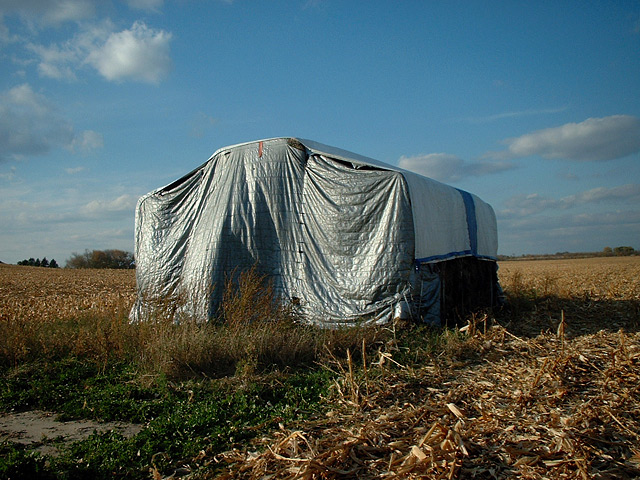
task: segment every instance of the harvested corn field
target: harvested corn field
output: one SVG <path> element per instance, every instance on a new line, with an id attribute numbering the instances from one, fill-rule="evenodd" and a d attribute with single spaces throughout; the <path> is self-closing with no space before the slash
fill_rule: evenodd
<path id="1" fill-rule="evenodd" d="M 215 457 L 215 462 L 226 464 L 226 478 L 528 478 L 640 478 L 640 257 L 559 261 L 509 262 L 501 264 L 500 275 L 511 305 L 495 319 L 484 315 L 473 317 L 466 329 L 466 337 L 451 337 L 439 354 L 423 355 L 419 352 L 401 352 L 401 347 L 387 345 L 355 369 L 350 361 L 339 369 L 344 375 L 335 385 L 336 405 L 327 415 L 295 425 L 284 425 L 249 448 L 237 449 Z M 394 362 L 401 354 L 404 359 L 413 354 L 417 362 Z"/>
<path id="2" fill-rule="evenodd" d="M 258 437 L 222 450 L 204 442 L 198 456 L 178 459 L 161 472 L 153 464 L 149 467 L 155 478 L 189 470 L 193 478 L 280 478 L 284 479 L 375 478 L 528 478 L 640 478 L 640 257 L 501 262 L 499 275 L 509 303 L 502 311 L 475 314 L 461 331 L 440 331 L 436 346 L 417 337 L 431 332 L 408 325 L 385 326 L 383 334 L 364 337 L 357 355 L 329 352 L 319 360 L 321 367 L 335 373 L 331 394 L 327 397 L 321 414 L 304 415 L 296 420 L 279 420 L 277 416 L 255 427 Z M 1 265 L 0 270 L 0 318 L 17 332 L 15 339 L 5 339 L 7 351 L 21 342 L 21 331 L 30 333 L 29 326 L 69 318 L 125 318 L 134 296 L 133 271 L 92 271 L 43 269 Z M 95 352 L 103 349 L 104 357 L 136 335 L 136 326 L 123 327 L 94 321 L 95 343 L 78 335 L 74 352 Z M 43 355 L 48 355 L 52 345 L 40 339 L 50 331 L 44 330 L 40 338 L 15 352 L 16 363 L 39 345 Z M 241 382 L 260 382 L 262 377 L 249 373 Z M 257 373 L 256 366 L 235 371 Z"/>
<path id="3" fill-rule="evenodd" d="M 136 332 L 128 328 L 126 318 L 135 298 L 135 270 L 56 269 L 2 264 L 0 268 L 0 364 L 17 366 L 25 362 L 45 360 L 65 354 L 86 355 L 108 358 L 117 352 L 121 354 L 128 348 L 124 343 L 133 338 Z"/>
<path id="4" fill-rule="evenodd" d="M 27 267 L 0 264 L 0 319 L 20 319 L 47 320 L 70 318 L 76 317 L 80 314 L 102 314 L 130 309 L 135 297 L 135 270 L 58 269 Z"/>
<path id="5" fill-rule="evenodd" d="M 620 328 L 637 331 L 640 305 L 640 257 L 603 257 L 584 259 L 504 262 L 500 264 L 499 276 L 503 288 L 509 296 L 513 307 L 506 319 L 512 331 L 529 336 L 545 331 L 555 331 L 560 321 L 562 312 L 566 314 L 566 334 L 571 336 L 593 333 L 603 329 L 617 332 Z M 531 307 L 539 311 L 526 312 Z M 524 307 L 525 311 L 519 312 L 518 307 Z"/>

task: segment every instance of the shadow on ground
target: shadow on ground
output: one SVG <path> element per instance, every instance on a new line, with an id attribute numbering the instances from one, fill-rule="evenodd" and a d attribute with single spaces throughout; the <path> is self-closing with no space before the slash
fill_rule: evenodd
<path id="1" fill-rule="evenodd" d="M 586 296 L 567 298 L 553 295 L 539 296 L 521 294 L 512 296 L 506 291 L 507 303 L 496 314 L 496 319 L 514 335 L 526 337 L 532 337 L 544 332 L 557 332 L 564 317 L 564 334 L 569 338 L 596 333 L 600 331 L 619 332 L 622 328 L 625 332 L 632 333 L 640 332 L 640 299 L 605 299 Z"/>

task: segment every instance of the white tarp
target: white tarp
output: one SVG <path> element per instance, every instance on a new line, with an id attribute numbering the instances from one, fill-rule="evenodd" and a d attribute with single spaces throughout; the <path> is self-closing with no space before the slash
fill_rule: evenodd
<path id="1" fill-rule="evenodd" d="M 299 303 L 306 320 L 328 326 L 351 323 L 364 317 L 372 321 L 387 321 L 398 303 L 410 297 L 412 280 L 417 264 L 464 256 L 495 259 L 497 252 L 497 233 L 495 216 L 491 207 L 473 195 L 424 177 L 372 159 L 303 139 L 278 138 L 236 145 L 218 150 L 206 163 L 176 182 L 145 195 L 138 202 L 135 227 L 138 298 L 131 312 L 133 321 L 148 318 L 155 303 L 178 299 L 177 320 L 182 314 L 204 320 L 216 315 L 227 275 L 253 267 L 273 280 L 276 291 L 284 298 Z"/>

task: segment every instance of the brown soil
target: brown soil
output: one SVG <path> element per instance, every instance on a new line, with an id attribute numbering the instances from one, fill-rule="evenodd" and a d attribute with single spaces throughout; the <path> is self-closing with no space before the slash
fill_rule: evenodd
<path id="1" fill-rule="evenodd" d="M 126 437 L 131 437 L 143 430 L 141 425 L 118 422 L 106 422 L 102 423 L 86 420 L 58 421 L 54 413 L 39 411 L 26 411 L 28 412 L 11 413 L 0 416 L 0 443 L 8 441 L 22 444 L 43 454 L 50 455 L 57 455 L 59 446 L 88 438 L 91 434 L 112 431 L 119 433 Z"/>

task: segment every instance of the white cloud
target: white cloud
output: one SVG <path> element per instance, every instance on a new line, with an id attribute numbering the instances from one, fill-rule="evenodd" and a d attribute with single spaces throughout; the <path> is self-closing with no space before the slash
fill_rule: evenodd
<path id="1" fill-rule="evenodd" d="M 93 200 L 82 207 L 81 212 L 83 214 L 92 217 L 96 216 L 101 217 L 108 216 L 111 214 L 118 214 L 124 212 L 131 213 L 133 212 L 138 198 L 128 194 L 124 194 L 110 201 L 98 200 Z"/>
<path id="2" fill-rule="evenodd" d="M 154 12 L 159 12 L 164 3 L 164 0 L 126 0 L 129 7 L 134 9 L 143 10 Z"/>
<path id="3" fill-rule="evenodd" d="M 124 228 L 116 229 L 94 230 L 83 230 L 68 237 L 71 241 L 80 246 L 68 252 L 75 251 L 80 251 L 90 245 L 92 249 L 111 249 L 116 248 L 128 251 L 133 251 L 133 239 L 134 233 L 132 228 Z"/>
<path id="4" fill-rule="evenodd" d="M 66 167 L 65 172 L 70 175 L 75 175 L 87 169 L 83 166 L 77 166 L 79 167 L 73 167 L 67 168 Z"/>
<path id="5" fill-rule="evenodd" d="M 479 117 L 466 117 L 464 120 L 470 123 L 485 123 L 492 122 L 504 119 L 515 118 L 530 116 L 542 115 L 558 113 L 565 111 L 567 107 L 562 107 L 560 108 L 553 108 L 533 110 L 514 111 L 504 112 L 496 114 Z"/>
<path id="6" fill-rule="evenodd" d="M 57 66 L 53 64 L 49 63 L 41 63 L 38 67 L 41 76 L 50 78 L 58 80 L 76 80 L 76 76 L 73 70 L 68 66 Z"/>
<path id="7" fill-rule="evenodd" d="M 13 42 L 17 40 L 17 38 L 9 32 L 9 30 L 4 23 L 4 19 L 1 10 L 0 12 L 0 48 Z"/>
<path id="8" fill-rule="evenodd" d="M 12 156 L 35 155 L 43 154 L 56 146 L 66 146 L 70 144 L 74 137 L 72 125 L 59 115 L 53 105 L 42 95 L 33 91 L 29 84 L 22 84 L 0 94 L 0 160 L 5 160 Z"/>
<path id="9" fill-rule="evenodd" d="M 541 130 L 518 137 L 505 140 L 508 150 L 501 152 L 492 152 L 486 156 L 495 158 L 520 158 L 538 155 L 550 159 L 556 158 L 583 161 L 605 161 L 625 157 L 640 151 L 640 118 L 626 115 L 616 115 L 602 118 L 590 118 L 580 123 L 570 123 L 557 127 Z"/>
<path id="10" fill-rule="evenodd" d="M 63 46 L 53 45 L 47 47 L 31 43 L 27 45 L 27 49 L 36 54 L 40 59 L 38 66 L 38 70 L 41 76 L 61 80 L 76 80 L 76 75 L 72 69 L 72 65 L 78 62 L 78 51 L 70 42 L 66 42 Z"/>
<path id="11" fill-rule="evenodd" d="M 579 176 L 572 172 L 560 172 L 556 175 L 560 178 L 564 180 L 575 181 L 579 179 Z"/>
<path id="12" fill-rule="evenodd" d="M 16 167 L 12 166 L 7 173 L 0 173 L 0 180 L 10 181 L 14 179 L 15 177 L 16 171 Z"/>
<path id="13" fill-rule="evenodd" d="M 157 83 L 168 74 L 172 66 L 169 46 L 172 36 L 169 32 L 151 29 L 141 22 L 135 22 L 130 29 L 115 33 L 111 33 L 104 44 L 92 50 L 85 61 L 95 67 L 102 76 L 111 81 L 120 81 L 126 79 L 131 79 L 151 83 Z"/>
<path id="14" fill-rule="evenodd" d="M 70 21 L 78 21 L 92 17 L 95 13 L 95 2 L 92 0 L 3 0 L 0 6 L 0 11 L 5 13 L 14 12 L 18 13 L 24 17 L 41 23 L 45 25 L 56 25 Z"/>
<path id="15" fill-rule="evenodd" d="M 520 218 L 534 215 L 543 211 L 553 209 L 563 208 L 562 201 L 560 200 L 547 197 L 534 193 L 536 194 L 523 194 L 514 196 L 503 202 L 506 208 L 498 212 L 499 218 Z"/>
<path id="16" fill-rule="evenodd" d="M 71 142 L 70 149 L 74 152 L 88 153 L 92 151 L 104 147 L 103 137 L 100 133 L 90 130 L 86 130 L 77 135 Z"/>
<path id="17" fill-rule="evenodd" d="M 441 181 L 455 181 L 460 179 L 464 164 L 464 160 L 454 155 L 442 153 L 434 153 L 432 154 L 421 155 L 409 157 L 401 156 L 398 163 L 401 168 Z"/>
<path id="18" fill-rule="evenodd" d="M 102 135 L 90 130 L 75 134 L 71 123 L 59 114 L 56 107 L 41 94 L 33 91 L 29 84 L 22 84 L 0 94 L 0 161 L 23 156 L 29 156 L 45 154 L 55 147 L 64 147 L 76 152 L 87 153 L 94 149 L 102 147 Z"/>
<path id="19" fill-rule="evenodd" d="M 462 159 L 454 155 L 442 153 L 435 153 L 410 157 L 402 156 L 398 163 L 401 168 L 444 182 L 455 182 L 465 177 L 478 176 L 501 172 L 515 168 L 512 163 L 505 161 L 494 161 L 466 162 Z"/>
<path id="20" fill-rule="evenodd" d="M 93 16 L 95 13 L 95 8 L 94 3 L 90 0 L 55 0 L 52 2 L 46 2 L 48 6 L 44 17 L 48 22 L 56 24 L 68 21 L 78 21 Z"/>
<path id="21" fill-rule="evenodd" d="M 522 218 L 531 216 L 545 211 L 554 210 L 565 210 L 591 203 L 618 202 L 626 203 L 632 205 L 640 204 L 640 184 L 628 184 L 609 188 L 605 187 L 600 187 L 557 199 L 547 197 L 537 194 L 526 194 L 513 196 L 504 202 L 505 209 L 499 211 L 499 217 L 504 219 L 513 218 Z"/>
<path id="22" fill-rule="evenodd" d="M 44 77 L 70 81 L 76 80 L 78 70 L 85 66 L 93 67 L 101 76 L 110 81 L 119 81 L 131 80 L 157 84 L 169 73 L 172 67 L 170 52 L 172 33 L 148 27 L 144 22 L 135 21 L 130 29 L 116 31 L 114 24 L 109 19 L 98 22 L 79 24 L 75 35 L 62 42 L 45 45 L 32 42 L 25 42 L 25 49 L 36 57 L 29 58 L 16 58 L 15 61 L 27 64 L 37 62 L 39 74 Z"/>
<path id="23" fill-rule="evenodd" d="M 600 187 L 585 191 L 578 194 L 566 197 L 562 200 L 570 204 L 580 204 L 613 200 L 621 200 L 636 203 L 640 202 L 640 184 L 628 184 L 610 188 L 604 187 Z"/>
<path id="24" fill-rule="evenodd" d="M 52 110 L 52 106 L 43 95 L 35 93 L 28 84 L 23 84 L 9 90 L 4 96 L 8 103 L 12 104 L 17 109 L 29 110 L 39 115 L 46 114 Z"/>

